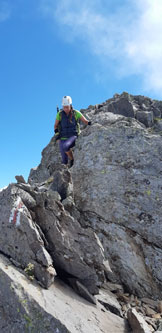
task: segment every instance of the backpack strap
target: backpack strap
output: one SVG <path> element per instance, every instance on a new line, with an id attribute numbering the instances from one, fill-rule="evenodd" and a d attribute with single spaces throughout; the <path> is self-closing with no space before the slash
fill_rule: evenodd
<path id="1" fill-rule="evenodd" d="M 60 117 L 61 118 L 60 121 L 62 120 L 62 111 L 64 110 L 60 109 L 59 111 Z"/>
<path id="2" fill-rule="evenodd" d="M 79 136 L 81 132 L 80 128 L 79 119 L 77 117 L 77 111 L 75 110 L 73 110 L 74 116 L 76 121 L 77 131 L 77 132 Z"/>
<path id="3" fill-rule="evenodd" d="M 81 132 L 80 128 L 79 119 L 77 117 L 77 111 L 74 109 L 72 109 L 72 115 L 74 115 L 76 122 L 77 132 L 79 136 Z M 61 109 L 59 110 L 60 118 L 60 122 L 62 119 L 62 113 L 63 109 Z"/>

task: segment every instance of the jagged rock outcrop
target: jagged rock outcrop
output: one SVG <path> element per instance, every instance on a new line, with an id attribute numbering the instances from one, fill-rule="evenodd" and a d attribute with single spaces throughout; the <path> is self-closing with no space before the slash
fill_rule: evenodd
<path id="1" fill-rule="evenodd" d="M 33 221 L 30 211 L 35 207 L 36 203 L 29 193 L 26 192 L 22 189 L 20 189 L 14 185 L 11 185 L 0 193 L 0 252 L 4 254 L 8 257 L 12 259 L 17 266 L 21 266 L 24 270 L 28 265 L 29 263 L 33 265 L 34 269 L 33 273 L 37 279 L 41 282 L 42 285 L 48 288 L 54 280 L 54 276 L 56 275 L 55 270 L 53 267 L 52 259 L 51 257 L 45 248 L 44 243 L 37 226 Z"/>
<path id="2" fill-rule="evenodd" d="M 100 245 L 97 241 L 97 237 L 91 229 L 92 228 L 83 229 L 77 220 L 70 215 L 64 208 L 60 201 L 54 201 L 52 189 L 45 192 L 37 193 L 36 198 L 37 206 L 35 210 L 36 214 L 36 219 L 44 233 L 49 244 L 49 250 L 54 262 L 54 266 L 60 273 L 68 273 L 68 279 L 75 277 L 78 278 L 81 283 L 86 286 L 89 291 L 93 294 L 97 293 L 97 286 L 100 286 L 101 282 L 104 281 L 104 270 L 106 270 L 106 266 L 104 264 L 105 259 L 102 247 Z M 49 188 L 53 188 L 55 181 L 55 174 L 54 179 Z M 66 169 L 65 172 L 67 174 Z M 62 186 L 60 186 L 61 190 Z"/>
<path id="3" fill-rule="evenodd" d="M 134 118 L 138 120 L 142 123 L 147 127 L 152 127 L 158 120 L 161 121 L 162 111 L 162 103 L 161 101 L 153 100 L 147 97 L 139 95 L 135 96 L 129 94 L 125 92 L 124 93 L 120 95 L 115 93 L 114 97 L 101 104 L 95 106 L 95 109 L 102 111 L 110 112 L 116 114 L 122 115 L 128 117 Z M 94 107 L 93 106 L 89 109 L 93 109 Z"/>
<path id="4" fill-rule="evenodd" d="M 51 180 L 39 186 L 33 187 L 28 184 L 21 184 L 11 185 L 0 193 L 0 209 L 1 213 L 0 220 L 1 231 L 0 242 L 0 251 L 17 262 L 23 269 L 30 263 L 34 265 L 34 275 L 45 287 L 49 287 L 53 281 L 55 273 L 54 267 L 60 276 L 76 289 L 79 283 L 86 287 L 89 292 L 93 295 L 98 293 L 98 289 L 104 280 L 107 269 L 103 249 L 97 236 L 91 228 L 83 229 L 76 218 L 72 217 L 64 208 L 61 202 L 61 196 L 54 190 L 57 183 L 58 190 L 64 199 L 68 195 L 73 196 L 73 189 L 69 171 L 63 169 L 59 174 L 60 181 L 55 180 L 58 176 L 57 170 Z"/>
<path id="5" fill-rule="evenodd" d="M 161 178 L 162 170 L 162 159 L 161 132 L 157 131 L 156 123 L 157 119 L 161 122 L 162 103 L 142 96 L 134 96 L 124 93 L 96 106 L 90 106 L 87 110 L 83 110 L 84 114 L 92 120 L 92 126 L 84 129 L 76 144 L 75 151 L 75 162 L 71 171 L 74 189 L 74 202 L 67 208 L 72 215 L 76 213 L 76 208 L 80 213 L 80 222 L 83 228 L 92 228 L 97 234 L 104 248 L 105 253 L 117 281 L 122 282 L 128 290 L 142 296 L 148 296 L 161 297 L 162 275 L 160 262 L 162 261 L 162 245 L 161 212 L 162 182 Z M 29 178 L 30 183 L 43 180 L 48 169 L 48 177 L 52 174 L 54 169 L 59 167 L 58 147 L 52 139 L 48 146 L 44 149 L 41 163 L 37 170 L 31 170 Z M 142 112 L 149 120 L 148 112 L 151 112 L 153 121 L 149 124 L 138 120 L 138 112 Z"/>
<path id="6" fill-rule="evenodd" d="M 38 167 L 31 170 L 27 184 L 18 177 L 18 184 L 10 184 L 9 187 L 0 192 L 0 252 L 7 256 L 18 267 L 25 269 L 29 264 L 33 264 L 33 275 L 46 289 L 52 284 L 56 274 L 72 287 L 79 294 L 94 305 L 99 303 L 103 305 L 105 309 L 127 318 L 128 311 L 131 306 L 144 315 L 152 315 L 155 310 L 143 309 L 140 305 L 143 301 L 137 299 L 147 297 L 155 299 L 159 305 L 162 298 L 162 229 L 161 224 L 162 214 L 161 210 L 162 200 L 162 148 L 161 144 L 162 124 L 162 102 L 149 99 L 143 96 L 134 96 L 124 93 L 120 95 L 115 94 L 113 98 L 103 103 L 82 110 L 83 114 L 92 121 L 92 126 L 82 126 L 82 132 L 77 141 L 74 150 L 74 166 L 69 170 L 62 165 L 58 146 L 53 137 L 47 147 L 43 150 L 41 163 Z M 111 299 L 109 292 L 100 292 L 107 281 L 122 285 L 125 292 L 136 295 L 129 297 L 118 291 L 115 299 Z M 69 326 L 63 321 L 59 333 L 68 332 Z M 129 328 L 121 322 L 121 332 L 128 332 Z M 93 332 L 98 332 L 101 327 L 103 332 L 107 332 L 107 328 L 99 325 Z M 156 320 L 161 317 L 161 312 L 156 305 Z M 118 300 L 125 300 L 128 306 L 118 304 Z M 89 326 L 85 326 L 82 331 L 90 333 Z M 157 328 L 161 326 L 151 321 L 151 326 Z M 100 291 L 99 297 L 93 297 Z M 76 332 L 74 328 L 69 332 Z"/>

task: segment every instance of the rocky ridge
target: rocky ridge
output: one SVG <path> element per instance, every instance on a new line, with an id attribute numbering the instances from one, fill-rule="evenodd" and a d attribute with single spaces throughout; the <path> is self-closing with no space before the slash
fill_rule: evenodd
<path id="1" fill-rule="evenodd" d="M 133 332 L 153 332 L 159 330 L 161 323 L 162 278 L 161 269 L 162 255 L 161 202 L 162 182 L 161 178 L 162 170 L 162 150 L 161 145 L 162 123 L 162 102 L 152 100 L 142 96 L 134 96 L 124 93 L 102 103 L 80 111 L 92 121 L 92 126 L 86 128 L 82 125 L 82 133 L 77 140 L 74 152 L 75 163 L 73 167 L 69 170 L 61 165 L 60 156 L 57 145 L 53 137 L 47 147 L 43 150 L 41 164 L 36 168 L 31 170 L 27 185 L 21 177 L 17 177 L 17 184 L 10 184 L 7 188 L 0 192 L 0 224 L 1 228 L 0 239 L 0 252 L 11 260 L 18 269 L 22 269 L 29 273 L 31 267 L 30 278 L 36 278 L 43 287 L 50 289 L 57 275 L 69 285 L 81 296 L 96 307 L 99 303 L 104 307 L 97 313 L 105 311 L 104 321 L 108 324 L 106 317 L 110 311 L 114 313 L 113 318 L 119 318 L 120 324 L 117 329 L 117 319 L 115 319 L 110 332 L 130 332 L 126 319 L 130 322 Z M 63 320 L 58 328 L 57 333 L 67 331 L 66 321 Z M 5 303 L 0 304 L 0 308 L 6 317 Z M 106 333 L 106 328 L 101 328 L 100 323 L 97 329 Z M 72 327 L 69 332 L 77 332 L 77 328 Z M 46 332 L 44 328 L 40 328 L 40 332 Z M 84 326 L 81 332 L 86 332 Z"/>

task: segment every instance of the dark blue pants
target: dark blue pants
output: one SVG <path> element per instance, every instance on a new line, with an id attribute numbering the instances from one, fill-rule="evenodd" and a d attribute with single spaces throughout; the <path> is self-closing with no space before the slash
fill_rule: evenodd
<path id="1" fill-rule="evenodd" d="M 74 147 L 75 145 L 75 141 L 77 137 L 78 136 L 73 136 L 71 137 L 66 140 L 60 140 L 59 145 L 62 158 L 62 162 L 63 164 L 67 164 L 68 162 L 68 157 L 66 153 L 67 152 L 71 149 L 70 148 Z"/>

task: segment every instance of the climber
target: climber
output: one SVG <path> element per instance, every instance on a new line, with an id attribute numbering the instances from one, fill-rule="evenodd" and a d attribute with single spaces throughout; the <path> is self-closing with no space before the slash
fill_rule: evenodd
<path id="1" fill-rule="evenodd" d="M 64 96 L 62 100 L 62 104 L 63 110 L 60 110 L 57 114 L 55 123 L 54 127 L 55 137 L 56 140 L 60 139 L 59 141 L 59 145 L 62 158 L 62 163 L 66 165 L 68 164 L 68 157 L 70 161 L 70 163 L 69 167 L 73 167 L 74 159 L 72 149 L 75 145 L 75 142 L 79 134 L 79 126 L 78 121 L 80 120 L 87 125 L 91 125 L 91 121 L 89 121 L 83 116 L 81 112 L 74 110 L 72 104 L 72 100 L 70 96 Z"/>

